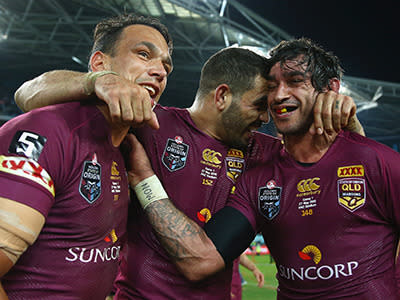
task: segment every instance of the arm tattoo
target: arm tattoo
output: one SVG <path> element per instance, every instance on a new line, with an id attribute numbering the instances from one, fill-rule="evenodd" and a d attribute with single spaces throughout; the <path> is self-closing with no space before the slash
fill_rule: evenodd
<path id="1" fill-rule="evenodd" d="M 147 206 L 145 211 L 149 221 L 153 227 L 163 247 L 169 254 L 173 260 L 177 261 L 189 258 L 193 258 L 197 257 L 197 250 L 202 247 L 202 243 L 207 236 L 200 226 L 190 219 L 175 207 L 169 199 L 166 199 L 153 202 Z"/>

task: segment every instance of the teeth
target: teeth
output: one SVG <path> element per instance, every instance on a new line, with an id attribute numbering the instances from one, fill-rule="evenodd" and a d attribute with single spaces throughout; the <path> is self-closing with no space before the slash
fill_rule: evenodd
<path id="1" fill-rule="evenodd" d="M 144 85 L 143 87 L 149 91 L 150 96 L 151 96 L 155 95 L 155 89 L 154 88 L 150 86 Z"/>
<path id="2" fill-rule="evenodd" d="M 275 111 L 279 114 L 286 113 L 287 111 L 287 109 L 285 108 L 281 108 L 283 109 L 278 109 Z"/>

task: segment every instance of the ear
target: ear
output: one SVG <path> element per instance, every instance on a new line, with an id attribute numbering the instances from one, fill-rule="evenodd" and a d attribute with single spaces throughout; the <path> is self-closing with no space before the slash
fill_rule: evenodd
<path id="1" fill-rule="evenodd" d="M 228 107 L 229 107 L 232 100 L 232 95 L 229 86 L 226 84 L 220 84 L 215 90 L 214 98 L 214 102 L 217 108 L 221 111 L 222 111 Z"/>
<path id="2" fill-rule="evenodd" d="M 90 63 L 91 69 L 93 72 L 98 71 L 109 70 L 110 68 L 109 56 L 106 54 L 100 51 L 97 51 L 91 55 L 90 59 Z"/>
<path id="3" fill-rule="evenodd" d="M 340 80 L 337 78 L 333 78 L 329 80 L 329 86 L 330 90 L 332 90 L 337 93 L 339 92 L 340 86 Z"/>

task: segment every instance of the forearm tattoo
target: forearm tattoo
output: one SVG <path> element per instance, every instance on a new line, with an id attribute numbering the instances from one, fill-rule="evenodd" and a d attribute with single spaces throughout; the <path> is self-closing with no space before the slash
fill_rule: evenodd
<path id="1" fill-rule="evenodd" d="M 190 219 L 175 207 L 169 199 L 151 202 L 145 210 L 149 221 L 153 227 L 163 247 L 176 262 L 183 259 L 196 257 L 197 250 L 202 247 L 201 243 L 206 236 L 205 232 L 192 220 Z"/>

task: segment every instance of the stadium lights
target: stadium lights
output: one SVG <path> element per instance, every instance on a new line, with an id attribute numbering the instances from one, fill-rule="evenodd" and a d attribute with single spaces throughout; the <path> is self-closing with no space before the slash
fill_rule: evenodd
<path id="1" fill-rule="evenodd" d="M 71 57 L 73 61 L 85 67 L 87 67 L 87 65 L 81 61 L 78 57 L 74 56 Z"/>

